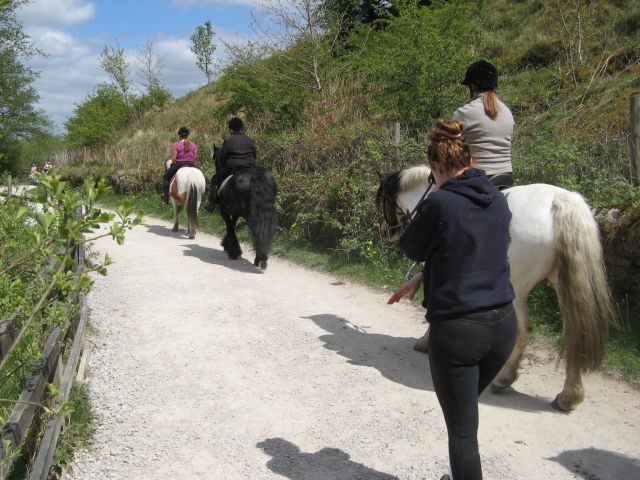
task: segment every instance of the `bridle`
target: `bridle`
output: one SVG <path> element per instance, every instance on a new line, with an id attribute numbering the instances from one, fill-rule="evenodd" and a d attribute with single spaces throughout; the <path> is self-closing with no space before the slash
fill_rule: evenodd
<path id="1" fill-rule="evenodd" d="M 398 230 L 403 231 L 413 219 L 417 211 L 418 207 L 427 196 L 435 184 L 435 179 L 431 173 L 428 179 L 428 186 L 411 212 L 402 211 L 395 200 L 395 196 L 389 195 L 383 187 L 382 192 L 382 197 L 385 202 L 389 201 L 389 199 L 394 199 L 395 207 L 395 211 L 394 213 L 397 220 L 398 218 L 398 223 L 394 225 L 389 225 L 384 214 L 384 206 L 383 209 L 383 218 L 385 230 L 389 233 L 388 237 L 392 237 L 391 234 Z"/>

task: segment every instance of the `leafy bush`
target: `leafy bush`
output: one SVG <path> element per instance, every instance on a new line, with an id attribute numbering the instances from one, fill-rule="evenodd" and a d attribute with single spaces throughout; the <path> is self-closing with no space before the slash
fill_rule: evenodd
<path id="1" fill-rule="evenodd" d="M 562 50 L 562 45 L 560 41 L 556 40 L 538 42 L 530 46 L 520 57 L 519 64 L 522 69 L 530 66 L 535 67 L 546 67 L 554 64 L 558 59 Z"/>

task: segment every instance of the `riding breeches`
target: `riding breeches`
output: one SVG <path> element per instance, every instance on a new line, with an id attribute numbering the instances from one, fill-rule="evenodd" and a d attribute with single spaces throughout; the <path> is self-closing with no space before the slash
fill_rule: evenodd
<path id="1" fill-rule="evenodd" d="M 515 345 L 517 334 L 517 322 L 512 303 L 505 306 L 469 313 L 453 319 L 431 322 L 429 337 L 429 354 L 430 368 L 435 391 L 445 418 L 449 441 L 449 455 L 451 468 L 454 480 L 482 480 L 482 472 L 477 440 L 477 433 L 479 421 L 478 410 L 478 397 L 494 378 L 508 359 Z"/>

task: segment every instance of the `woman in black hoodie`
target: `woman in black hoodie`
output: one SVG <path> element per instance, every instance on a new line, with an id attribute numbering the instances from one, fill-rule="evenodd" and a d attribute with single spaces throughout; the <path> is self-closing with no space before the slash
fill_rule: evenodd
<path id="1" fill-rule="evenodd" d="M 422 274 L 410 280 L 391 296 L 388 303 L 395 303 L 406 295 L 413 296 L 424 281 L 424 305 L 427 309 L 426 318 L 430 324 L 429 355 L 431 373 L 436 394 L 444 414 L 448 432 L 451 473 L 440 480 L 481 480 L 482 473 L 477 441 L 478 417 L 478 397 L 504 365 L 514 347 L 517 334 L 517 325 L 512 303 L 514 292 L 509 280 L 509 268 L 507 256 L 509 222 L 511 215 L 505 198 L 487 178 L 483 171 L 473 168 L 470 150 L 463 138 L 463 123 L 438 120 L 431 132 L 428 156 L 438 189 L 418 206 L 417 214 L 400 239 L 399 246 L 409 259 L 426 263 Z"/>

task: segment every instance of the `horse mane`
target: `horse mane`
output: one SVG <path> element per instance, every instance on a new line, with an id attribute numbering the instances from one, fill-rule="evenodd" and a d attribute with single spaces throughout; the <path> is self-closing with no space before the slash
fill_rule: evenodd
<path id="1" fill-rule="evenodd" d="M 430 168 L 424 165 L 420 165 L 405 169 L 399 172 L 398 187 L 399 192 L 410 190 L 417 186 L 421 186 L 428 183 L 428 178 L 431 172 Z"/>

